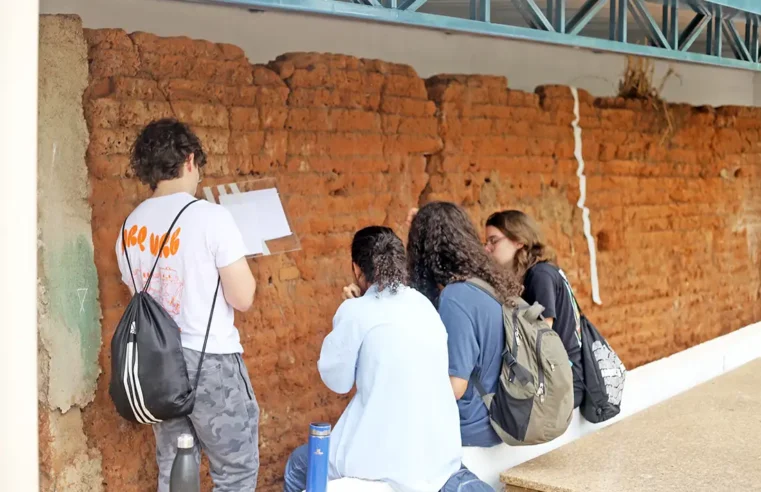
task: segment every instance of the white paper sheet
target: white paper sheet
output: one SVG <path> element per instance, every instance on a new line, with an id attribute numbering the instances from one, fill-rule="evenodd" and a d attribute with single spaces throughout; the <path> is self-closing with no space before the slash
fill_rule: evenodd
<path id="1" fill-rule="evenodd" d="M 289 236 L 292 234 L 278 192 L 274 187 L 267 189 L 254 191 L 243 194 L 250 198 L 256 205 L 259 212 L 257 218 L 261 231 L 262 237 L 266 240 L 270 240 Z"/>
<path id="2" fill-rule="evenodd" d="M 261 237 L 258 233 L 260 229 L 256 221 L 257 211 L 255 205 L 251 203 L 228 203 L 222 204 L 230 211 L 237 226 L 241 233 L 246 249 L 246 255 L 253 255 L 263 253 L 262 243 L 263 241 Z M 222 195 L 219 202 L 223 202 Z M 229 197 L 234 195 L 225 195 Z"/>
<path id="3" fill-rule="evenodd" d="M 266 246 L 263 241 L 286 237 L 292 234 L 278 193 L 274 187 L 268 189 L 222 195 L 219 196 L 219 203 L 227 208 L 233 216 L 240 230 L 247 248 L 247 255 L 260 254 L 265 251 Z"/>

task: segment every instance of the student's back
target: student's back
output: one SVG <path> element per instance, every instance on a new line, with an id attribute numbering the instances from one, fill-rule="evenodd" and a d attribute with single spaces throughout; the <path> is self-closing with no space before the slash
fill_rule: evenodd
<path id="1" fill-rule="evenodd" d="M 148 291 L 175 320 L 180 328 L 183 347 L 201 352 L 220 268 L 224 268 L 243 257 L 245 253 L 241 236 L 229 212 L 221 206 L 200 199 L 188 207 L 179 218 L 166 242 Z M 142 289 L 154 263 L 163 237 L 181 209 L 196 199 L 186 192 L 146 199 L 128 217 L 124 231 L 132 272 L 130 272 L 120 236 L 115 244 L 123 282 L 132 287 L 131 274 L 138 288 Z M 212 354 L 239 353 L 243 351 L 238 332 L 234 325 L 234 311 L 222 295 L 218 295 L 206 352 Z"/>
<path id="2" fill-rule="evenodd" d="M 447 374 L 448 360 L 446 331 L 435 309 L 425 297 L 413 289 L 401 286 L 396 294 L 371 288 L 363 297 L 344 302 L 336 314 L 333 333 L 326 338 L 318 366 L 325 384 L 336 392 L 345 392 L 351 389 L 351 380 L 344 364 L 343 347 L 361 345 L 356 364 L 356 380 L 357 392 L 334 429 L 331 445 L 331 462 L 334 476 L 350 476 L 389 481 L 403 490 L 437 490 L 460 468 L 461 447 L 458 429 L 458 411 Z"/>
<path id="3" fill-rule="evenodd" d="M 471 377 L 479 378 L 487 392 L 492 393 L 496 391 L 502 364 L 502 352 L 505 346 L 505 339 L 501 306 L 498 302 L 475 286 L 464 283 L 451 283 L 444 288 L 439 299 L 439 313 L 449 335 L 449 375 L 470 381 Z M 502 442 L 491 426 L 486 406 L 472 383 L 468 385 L 467 389 L 458 402 L 462 443 L 465 446 L 491 447 Z"/>

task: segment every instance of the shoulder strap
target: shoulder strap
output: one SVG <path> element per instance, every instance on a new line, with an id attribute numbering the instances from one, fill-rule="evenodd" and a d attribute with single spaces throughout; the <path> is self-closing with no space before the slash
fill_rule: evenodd
<path id="1" fill-rule="evenodd" d="M 194 394 L 197 390 L 200 377 L 200 373 L 202 365 L 206 350 L 210 329 L 212 322 L 215 305 L 219 290 L 221 282 L 221 277 L 218 277 L 218 279 L 215 291 L 209 317 L 203 345 L 200 357 L 196 374 L 196 380 L 194 384 Z"/>
<path id="2" fill-rule="evenodd" d="M 159 260 L 161 257 L 164 248 L 170 236 L 171 232 L 179 218 L 188 207 L 200 200 L 195 199 L 184 206 L 178 213 L 172 222 L 158 250 L 157 256 L 153 266 L 143 288 L 143 292 L 147 292 Z M 133 281 L 134 284 L 134 278 Z"/>
<path id="3" fill-rule="evenodd" d="M 496 292 L 490 284 L 483 280 L 479 278 L 474 277 L 466 280 L 465 282 L 478 288 L 487 294 L 495 300 L 499 302 L 498 296 L 497 296 Z"/>
<path id="4" fill-rule="evenodd" d="M 572 288 L 563 271 L 558 267 L 558 272 L 561 277 L 564 284 L 567 289 L 574 304 L 579 314 L 579 316 L 583 315 L 582 309 L 577 300 L 574 293 Z"/>
<path id="5" fill-rule="evenodd" d="M 126 242 L 126 225 L 129 215 L 124 221 L 122 229 L 122 233 L 121 235 L 123 252 L 125 256 L 127 261 L 131 279 L 133 284 L 135 294 L 138 292 L 128 253 Z"/>
<path id="6" fill-rule="evenodd" d="M 467 283 L 476 287 L 480 289 L 491 297 L 496 301 L 502 305 L 502 304 L 492 286 L 485 281 L 481 279 L 475 277 L 466 280 L 466 284 Z M 518 296 L 513 296 L 515 297 L 510 297 L 510 301 L 511 301 L 520 309 L 526 309 L 529 307 L 525 300 Z"/>

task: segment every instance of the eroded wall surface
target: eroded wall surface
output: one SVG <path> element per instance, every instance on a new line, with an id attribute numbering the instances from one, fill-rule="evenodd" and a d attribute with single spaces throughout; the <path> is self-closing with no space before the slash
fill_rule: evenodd
<path id="1" fill-rule="evenodd" d="M 89 446 L 83 428 L 82 409 L 93 400 L 100 369 L 98 358 L 101 346 L 100 305 L 98 301 L 98 279 L 94 261 L 89 184 L 85 156 L 89 138 L 82 107 L 82 96 L 88 82 L 87 48 L 80 20 L 72 16 L 43 16 L 40 23 L 38 185 L 38 250 L 39 382 L 41 477 L 41 490 L 78 491 L 96 491 L 102 489 L 100 452 Z"/>
<path id="2" fill-rule="evenodd" d="M 276 176 L 293 228 L 301 237 L 302 251 L 251 261 L 259 286 L 255 308 L 237 318 L 249 370 L 262 408 L 260 490 L 278 490 L 286 456 L 303 441 L 310 420 L 335 420 L 347 402 L 323 387 L 315 370 L 319 349 L 340 299 L 340 289 L 350 278 L 348 246 L 354 229 L 382 222 L 404 234 L 406 210 L 434 198 L 463 203 L 480 227 L 490 212 L 505 208 L 523 208 L 539 220 L 576 289 L 583 307 L 631 368 L 747 325 L 761 317 L 759 256 L 761 178 L 760 111 L 748 108 L 666 107 L 650 102 L 594 97 L 580 90 L 578 104 L 593 234 L 597 244 L 602 307 L 590 302 L 589 257 L 576 202 L 579 194 L 573 130 L 574 100 L 568 87 L 544 86 L 531 93 L 509 89 L 506 78 L 472 75 L 419 78 L 413 67 L 340 55 L 287 54 L 265 65 L 251 65 L 240 48 L 203 41 L 113 30 L 86 31 L 89 78 L 83 101 L 89 136 L 86 161 L 91 185 L 92 235 L 103 319 L 96 399 L 84 411 L 84 433 L 102 458 L 102 472 L 106 490 L 139 491 L 152 489 L 156 475 L 151 429 L 129 425 L 116 416 L 106 392 L 110 367 L 108 343 L 129 297 L 119 278 L 113 246 L 123 219 L 150 192 L 133 179 L 128 169 L 128 150 L 139 128 L 153 119 L 172 114 L 190 123 L 202 139 L 209 157 L 204 186 L 257 176 Z"/>

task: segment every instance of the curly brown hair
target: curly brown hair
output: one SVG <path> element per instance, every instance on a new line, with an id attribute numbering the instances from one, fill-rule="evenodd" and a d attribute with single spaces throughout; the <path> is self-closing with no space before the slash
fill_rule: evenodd
<path id="1" fill-rule="evenodd" d="M 399 287 L 408 283 L 408 276 L 404 246 L 401 240 L 390 228 L 382 226 L 369 226 L 358 231 L 354 236 L 351 247 L 352 260 L 359 268 L 369 285 L 375 284 L 380 292 L 387 289 L 394 295 Z"/>
<path id="2" fill-rule="evenodd" d="M 529 215 L 517 210 L 507 210 L 494 213 L 486 220 L 486 226 L 491 226 L 496 228 L 512 241 L 524 245 L 515 254 L 512 267 L 513 271 L 519 278 L 523 279 L 527 271 L 536 264 L 542 262 L 549 262 L 555 264 L 556 256 L 553 250 L 545 243 L 539 228 L 535 221 Z"/>
<path id="3" fill-rule="evenodd" d="M 138 179 L 155 191 L 159 182 L 180 178 L 183 165 L 190 155 L 194 154 L 194 164 L 201 169 L 206 163 L 206 157 L 200 141 L 187 125 L 173 118 L 166 118 L 151 122 L 141 130 L 132 147 L 131 154 L 131 166 Z"/>
<path id="4" fill-rule="evenodd" d="M 502 303 L 511 303 L 510 298 L 521 294 L 522 286 L 510 272 L 498 266 L 487 253 L 481 242 L 474 226 L 462 208 L 450 202 L 432 202 L 421 208 L 413 219 L 409 234 L 407 253 L 412 286 L 433 301 L 438 297 L 439 287 L 476 277 L 485 281 L 493 287 Z"/>

